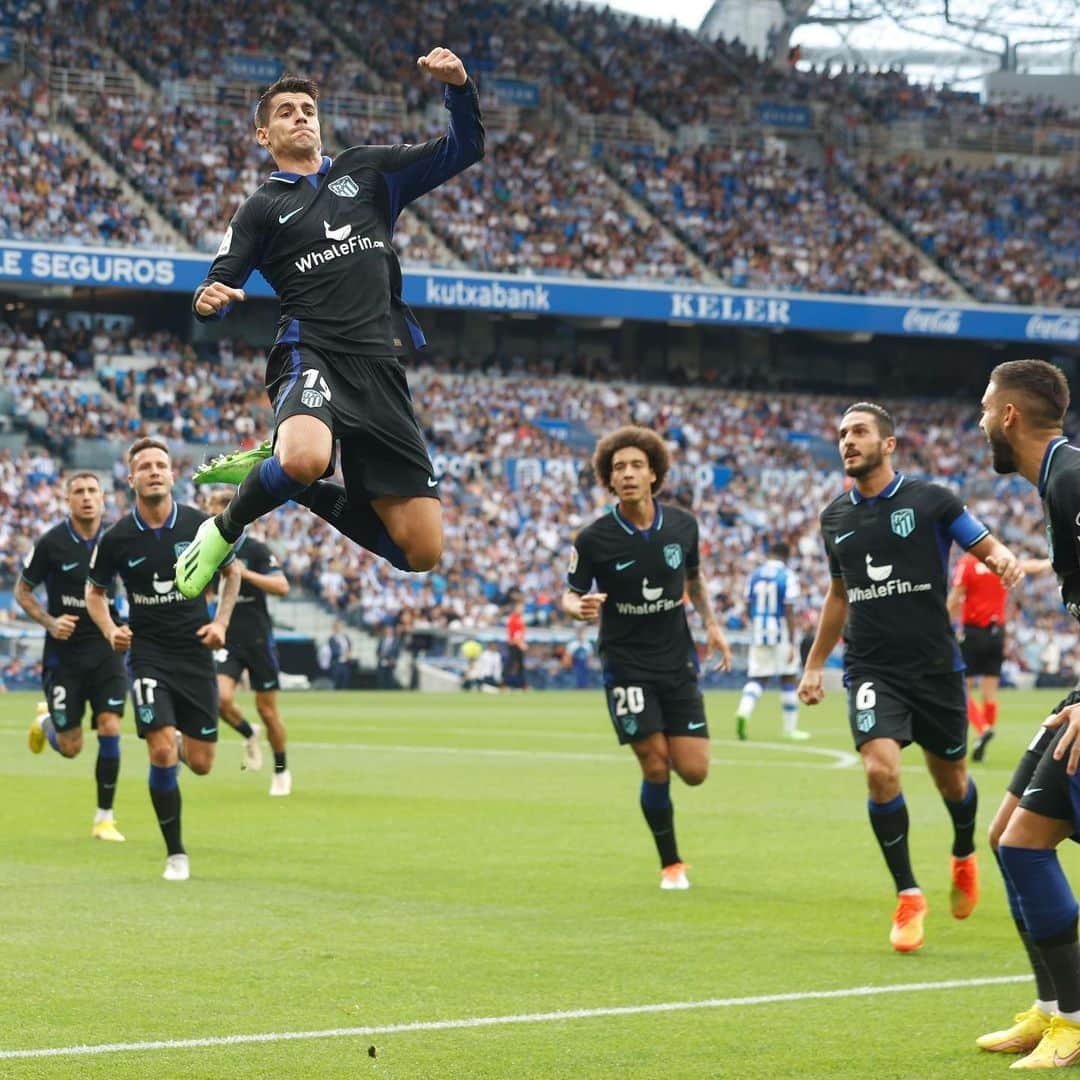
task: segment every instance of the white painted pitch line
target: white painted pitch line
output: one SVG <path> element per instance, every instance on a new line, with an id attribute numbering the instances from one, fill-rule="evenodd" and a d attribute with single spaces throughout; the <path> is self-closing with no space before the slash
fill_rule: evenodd
<path id="1" fill-rule="evenodd" d="M 211 1047 L 317 1039 L 329 1039 L 416 1032 L 470 1029 L 519 1024 L 561 1022 L 584 1019 L 753 1006 L 815 1000 L 827 1000 L 970 988 L 1030 981 L 1031 974 L 1006 976 L 800 992 L 733 998 L 715 998 L 702 1000 L 471 1018 L 363 1027 L 336 1028 L 310 1031 L 276 1032 L 174 1040 L 163 1040 L 0 1051 L 0 1060 L 54 1057 L 78 1057 L 115 1053 Z"/>
<path id="2" fill-rule="evenodd" d="M 453 755 L 472 757 L 525 758 L 581 761 L 624 761 L 626 755 L 618 753 L 533 750 L 506 748 L 489 748 L 445 747 L 346 742 L 342 743 L 299 741 L 290 740 L 290 747 L 329 751 L 354 750 L 411 754 Z M 761 743 L 743 744 L 731 742 L 731 746 L 744 745 L 751 748 L 812 753 L 833 759 L 828 766 L 816 763 L 728 759 L 712 759 L 712 765 L 760 766 L 772 768 L 793 767 L 808 769 L 826 768 L 831 769 L 850 767 L 858 762 L 857 755 L 842 751 L 819 748 L 811 749 L 780 744 Z"/>

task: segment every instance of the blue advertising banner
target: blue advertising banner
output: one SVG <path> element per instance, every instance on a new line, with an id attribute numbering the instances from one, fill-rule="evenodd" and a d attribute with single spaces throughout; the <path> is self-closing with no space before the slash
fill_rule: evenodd
<path id="1" fill-rule="evenodd" d="M 268 84 L 275 82 L 284 71 L 282 63 L 274 57 L 254 54 L 233 54 L 226 57 L 224 65 L 225 73 L 228 79 Z"/>
<path id="2" fill-rule="evenodd" d="M 813 114 L 810 107 L 802 105 L 757 102 L 756 107 L 758 121 L 761 125 L 797 129 L 810 129 L 813 125 Z"/>
<path id="3" fill-rule="evenodd" d="M 485 90 L 492 90 L 501 104 L 531 108 L 537 108 L 540 104 L 540 90 L 538 84 L 530 82 L 508 79 L 499 78 L 488 80 L 485 84 Z"/>
<path id="4" fill-rule="evenodd" d="M 405 268 L 404 299 L 412 306 L 540 315 L 612 318 L 687 324 L 866 333 L 898 336 L 1080 344 L 1080 311 L 986 305 L 915 302 L 884 298 L 861 298 L 793 293 L 754 292 L 716 287 L 633 284 Z M 211 256 L 113 248 L 33 244 L 0 240 L 0 281 L 123 288 L 191 293 L 205 276 Z M 334 246 L 333 258 L 325 256 L 320 266 L 361 256 L 368 249 L 347 243 Z M 256 273 L 244 287 L 250 296 L 273 296 L 268 284 Z"/>
<path id="5" fill-rule="evenodd" d="M 10 61 L 14 56 L 14 37 L 12 31 L 7 29 L 0 29 L 0 61 Z"/>

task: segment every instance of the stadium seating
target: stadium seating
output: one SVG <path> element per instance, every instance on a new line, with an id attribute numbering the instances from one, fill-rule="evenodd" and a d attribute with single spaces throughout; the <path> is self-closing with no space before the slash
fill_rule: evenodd
<path id="1" fill-rule="evenodd" d="M 1067 211 L 1076 193 L 1076 167 L 1031 179 L 1012 167 L 970 167 L 965 171 L 876 155 L 865 165 L 824 145 L 824 160 L 766 155 L 749 106 L 757 100 L 807 104 L 814 109 L 822 140 L 857 149 L 886 124 L 924 124 L 930 141 L 944 136 L 967 146 L 987 134 L 1051 145 L 1054 138 L 1080 138 L 1080 116 L 1042 101 L 985 106 L 968 94 L 914 84 L 902 72 L 844 68 L 832 74 L 763 62 L 736 42 L 705 42 L 687 30 L 628 17 L 605 8 L 514 0 L 358 5 L 337 0 L 210 8 L 192 3 L 66 4 L 46 20 L 39 5 L 19 0 L 12 18 L 35 54 L 59 66 L 100 70 L 104 43 L 146 80 L 146 94 L 60 95 L 50 102 L 201 251 L 214 251 L 232 211 L 269 171 L 269 159 L 252 141 L 248 106 L 206 104 L 208 87 L 231 78 L 229 62 L 246 51 L 254 22 L 285 64 L 321 80 L 324 98 L 367 92 L 399 96 L 407 130 L 341 116 L 324 131 L 330 150 L 356 141 L 415 140 L 430 134 L 437 90 L 415 72 L 415 57 L 436 40 L 446 40 L 466 58 L 490 107 L 501 77 L 536 86 L 541 107 L 521 110 L 511 130 L 490 133 L 488 160 L 402 216 L 395 240 L 405 262 L 520 273 L 557 273 L 628 279 L 701 279 L 694 252 L 725 282 L 740 287 L 947 299 L 961 287 L 982 301 L 1076 305 L 1080 272 L 1076 227 Z M 155 240 L 145 223 L 84 170 L 58 179 L 74 149 L 27 136 L 29 120 L 51 108 L 43 84 L 30 79 L 0 110 L 8 153 L 0 227 L 9 236 L 139 244 Z M 645 117 L 634 145 L 603 144 L 606 165 L 576 125 L 582 116 Z M 47 199 L 13 180 L 31 162 L 57 179 Z M 612 187 L 611 176 L 659 220 L 651 222 Z M 930 258 L 921 260 L 884 219 L 890 221 Z M 689 133 L 683 149 L 668 149 L 671 136 Z M 1033 259 L 1033 244 L 1051 255 Z"/>
<path id="2" fill-rule="evenodd" d="M 594 435 L 630 420 L 655 426 L 673 447 L 677 466 L 667 496 L 695 509 L 701 523 L 703 557 L 717 610 L 731 628 L 742 625 L 745 578 L 770 538 L 788 541 L 811 608 L 829 585 L 817 530 L 816 511 L 844 488 L 832 451 L 839 400 L 833 397 L 595 382 L 543 373 L 532 365 L 493 356 L 482 370 L 467 375 L 429 367 L 414 371 L 412 383 L 422 425 L 443 478 L 446 549 L 439 569 L 427 575 L 405 575 L 356 548 L 300 507 L 285 507 L 264 521 L 262 529 L 295 582 L 339 614 L 372 627 L 407 610 L 419 626 L 496 627 L 503 623 L 513 589 L 522 590 L 533 626 L 566 624 L 559 607 L 570 535 L 605 508 L 609 497 L 594 485 L 586 451 L 553 437 L 547 425 L 553 418 Z M 267 433 L 258 357 L 231 341 L 195 360 L 190 348 L 166 335 L 125 341 L 121 336 L 51 333 L 53 350 L 41 338 L 7 332 L 0 336 L 8 388 L 16 391 L 15 421 L 47 444 L 58 430 L 90 434 L 89 414 L 103 435 L 126 439 L 158 432 L 177 447 L 178 497 L 188 501 L 197 496 L 187 477 L 201 455 L 186 445 L 201 440 L 251 443 Z M 1037 500 L 1027 485 L 993 475 L 970 403 L 916 401 L 897 405 L 902 468 L 934 477 L 962 488 L 969 504 L 1010 545 L 1033 556 L 1045 552 Z M 0 589 L 10 588 L 38 529 L 65 512 L 57 478 L 65 445 L 53 442 L 50 452 L 0 453 Z M 1039 577 L 1023 586 L 1022 619 L 1011 647 L 1020 670 L 1037 670 L 1043 652 L 1067 630 L 1052 579 Z M 82 401 L 87 370 L 75 363 L 94 348 L 100 400 Z M 126 469 L 118 462 L 110 489 L 110 516 L 127 506 Z"/>

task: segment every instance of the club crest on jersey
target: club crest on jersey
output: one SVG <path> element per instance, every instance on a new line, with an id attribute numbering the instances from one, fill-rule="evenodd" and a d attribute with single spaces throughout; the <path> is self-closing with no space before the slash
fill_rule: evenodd
<path id="1" fill-rule="evenodd" d="M 304 389 L 301 394 L 301 403 L 306 407 L 314 409 L 322 406 L 324 402 L 324 397 L 319 391 L 311 389 Z"/>
<path id="2" fill-rule="evenodd" d="M 182 541 L 174 544 L 174 553 L 177 560 L 181 555 L 190 545 L 190 541 Z"/>
<path id="3" fill-rule="evenodd" d="M 875 710 L 859 710 L 856 715 L 856 729 L 861 733 L 868 733 L 876 724 L 876 719 Z"/>
<path id="4" fill-rule="evenodd" d="M 914 531 L 916 526 L 915 511 L 910 508 L 905 508 L 893 512 L 891 516 L 891 527 L 893 532 L 903 538 L 910 536 Z"/>
<path id="5" fill-rule="evenodd" d="M 146 726 L 154 722 L 154 708 L 150 705 L 142 705 L 137 708 L 139 721 Z"/>
<path id="6" fill-rule="evenodd" d="M 328 184 L 331 192 L 340 197 L 345 198 L 355 198 L 359 192 L 359 188 L 357 184 L 351 176 L 344 176 Z"/>
<path id="7" fill-rule="evenodd" d="M 683 554 L 680 544 L 667 544 L 663 550 L 665 561 L 671 569 L 676 570 L 681 566 Z"/>

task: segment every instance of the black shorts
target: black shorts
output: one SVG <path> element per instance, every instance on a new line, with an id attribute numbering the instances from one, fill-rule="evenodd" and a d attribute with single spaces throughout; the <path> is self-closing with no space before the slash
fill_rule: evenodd
<path id="1" fill-rule="evenodd" d="M 43 669 L 42 684 L 52 722 L 57 732 L 64 732 L 81 726 L 86 704 L 91 705 L 91 727 L 96 728 L 98 715 L 105 712 L 123 715 L 127 686 L 127 677 L 122 656 L 113 652 L 102 662 L 91 668 L 84 668 L 60 665 Z"/>
<path id="2" fill-rule="evenodd" d="M 1008 785 L 1008 791 L 1020 800 L 1019 804 L 1022 808 L 1046 817 L 1073 822 L 1075 814 L 1071 791 L 1073 785 L 1079 782 L 1066 774 L 1066 757 L 1055 762 L 1052 751 L 1066 728 L 1051 729 L 1040 726 L 1025 751 Z M 1055 706 L 1051 715 L 1080 701 L 1080 692 L 1074 691 Z"/>
<path id="3" fill-rule="evenodd" d="M 1000 677 L 1004 654 L 1005 635 L 1003 627 L 997 624 L 984 627 L 972 625 L 965 625 L 961 645 L 961 652 L 969 676 L 993 676 Z"/>
<path id="4" fill-rule="evenodd" d="M 605 688 L 609 713 L 620 745 L 639 741 L 659 732 L 672 736 L 708 737 L 703 698 L 698 685 L 696 673 L 688 669 L 686 675 L 664 680 L 646 680 L 614 677 L 615 681 Z"/>
<path id="5" fill-rule="evenodd" d="M 439 486 L 416 415 L 403 366 L 395 357 L 371 357 L 327 352 L 305 345 L 278 343 L 271 350 L 267 361 L 266 388 L 274 409 L 276 425 L 295 415 L 317 416 L 341 442 L 342 471 L 350 498 L 363 502 L 378 496 L 439 498 Z"/>
<path id="6" fill-rule="evenodd" d="M 890 738 L 905 746 L 913 742 L 936 756 L 953 761 L 963 759 L 966 753 L 968 725 L 964 674 L 960 672 L 907 677 L 867 670 L 854 670 L 844 675 L 848 691 L 849 721 L 856 748 L 876 738 Z"/>
<path id="7" fill-rule="evenodd" d="M 145 739 L 147 731 L 173 726 L 187 737 L 215 743 L 218 737 L 218 687 L 211 653 L 206 652 L 205 660 L 200 656 L 174 658 L 169 664 L 157 659 L 131 659 L 128 664 L 138 736 Z"/>
<path id="8" fill-rule="evenodd" d="M 249 634 L 245 632 L 236 636 L 236 641 L 231 634 L 226 647 L 214 652 L 217 674 L 226 676 L 238 682 L 244 671 L 248 670 L 251 690 L 259 692 L 279 689 L 279 665 L 276 645 L 272 633 L 261 631 Z"/>

